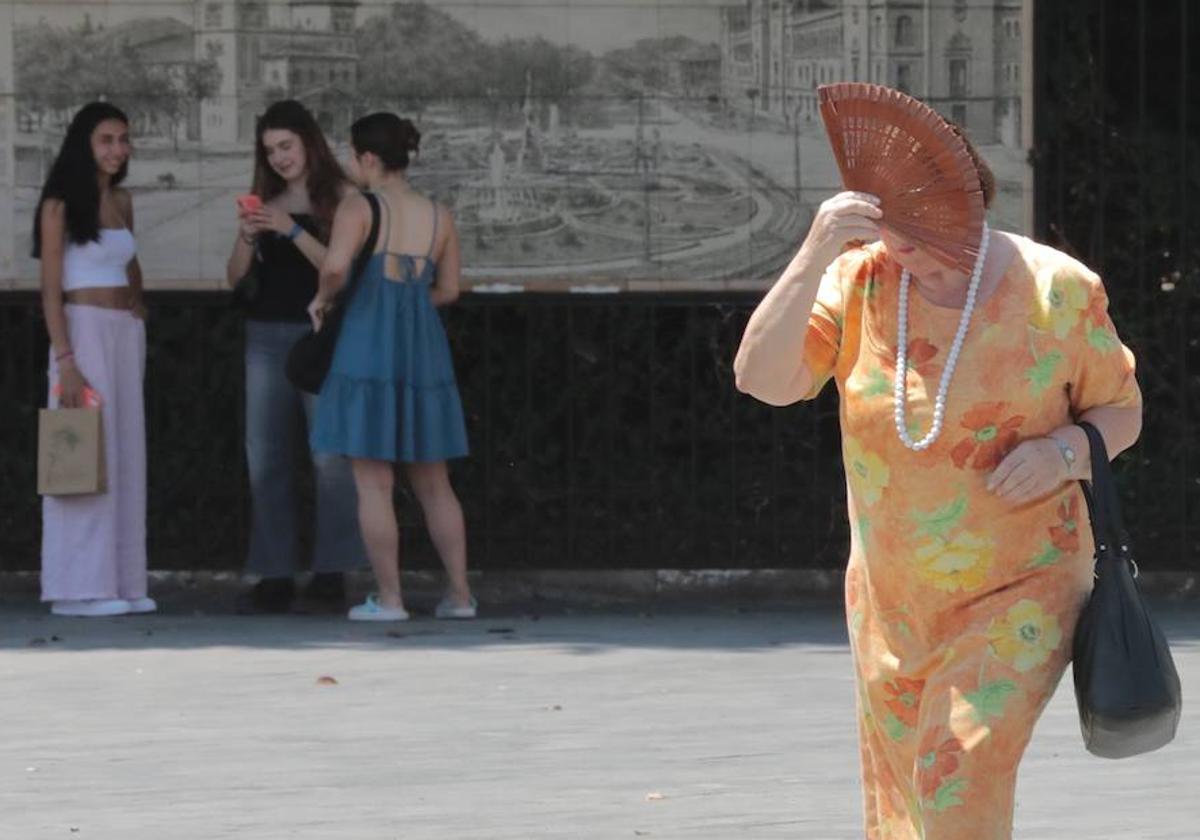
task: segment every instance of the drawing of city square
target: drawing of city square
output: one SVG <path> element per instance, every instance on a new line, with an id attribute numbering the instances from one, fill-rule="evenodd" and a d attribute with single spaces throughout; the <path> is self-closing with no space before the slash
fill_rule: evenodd
<path id="1" fill-rule="evenodd" d="M 140 259 L 152 288 L 219 289 L 235 231 L 234 196 L 250 188 L 255 117 L 274 99 L 297 98 L 314 111 L 343 160 L 353 117 L 384 108 L 412 116 L 424 134 L 421 153 L 411 172 L 414 183 L 454 209 L 461 233 L 467 282 L 479 291 L 555 290 L 614 291 L 758 288 L 771 281 L 802 241 L 815 207 L 840 185 L 816 107 L 816 86 L 840 80 L 876 81 L 909 91 L 966 127 L 999 178 L 1000 194 L 991 218 L 997 228 L 1025 231 L 1026 156 L 1022 140 L 1023 9 L 1020 0 L 942 0 L 936 3 L 812 0 L 691 0 L 687 2 L 530 0 L 399 3 L 300 0 L 189 2 L 50 2 L 0 3 L 0 93 L 0 146 L 0 287 L 35 288 L 38 265 L 29 257 L 30 223 L 40 186 L 72 112 L 89 99 L 109 98 L 132 116 L 135 152 L 126 184 L 134 191 Z"/>

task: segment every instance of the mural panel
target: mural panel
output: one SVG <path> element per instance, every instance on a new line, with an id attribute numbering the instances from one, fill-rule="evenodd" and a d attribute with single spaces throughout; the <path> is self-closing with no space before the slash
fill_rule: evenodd
<path id="1" fill-rule="evenodd" d="M 996 171 L 1001 189 L 992 223 L 1025 232 L 1026 167 L 1022 139 L 1023 10 L 1021 0 L 957 0 L 935 3 L 815 0 L 490 0 L 389 3 L 342 0 L 197 0 L 193 2 L 0 2 L 0 288 L 35 288 L 38 267 L 28 256 L 31 218 L 41 182 L 72 112 L 91 98 L 108 98 L 132 115 L 136 149 L 127 184 L 134 191 L 143 265 L 151 288 L 219 288 L 235 230 L 234 196 L 250 185 L 254 120 L 270 101 L 293 96 L 311 108 L 344 158 L 349 125 L 356 116 L 380 108 L 411 115 L 425 135 L 412 180 L 454 209 L 461 229 L 468 284 L 480 291 L 636 291 L 761 287 L 774 277 L 803 237 L 815 206 L 837 188 L 839 179 L 816 112 L 815 87 L 836 80 L 878 81 L 908 90 L 964 125 Z"/>

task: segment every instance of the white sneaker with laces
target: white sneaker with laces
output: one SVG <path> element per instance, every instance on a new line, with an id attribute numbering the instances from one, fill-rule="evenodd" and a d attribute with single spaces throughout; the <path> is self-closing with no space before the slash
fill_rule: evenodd
<path id="1" fill-rule="evenodd" d="M 124 615 L 130 612 L 130 603 L 122 599 L 86 599 L 84 600 L 60 600 L 52 602 L 51 611 L 54 615 L 74 617 L 104 617 Z"/>
<path id="2" fill-rule="evenodd" d="M 468 604 L 464 605 L 455 603 L 448 595 L 440 601 L 435 610 L 435 617 L 439 619 L 466 620 L 475 619 L 477 615 L 478 603 L 475 598 L 471 597 Z"/>
<path id="3" fill-rule="evenodd" d="M 401 622 L 409 620 L 409 614 L 401 607 L 387 607 L 379 604 L 376 595 L 368 595 L 364 603 L 351 608 L 348 613 L 349 620 L 356 621 Z"/>

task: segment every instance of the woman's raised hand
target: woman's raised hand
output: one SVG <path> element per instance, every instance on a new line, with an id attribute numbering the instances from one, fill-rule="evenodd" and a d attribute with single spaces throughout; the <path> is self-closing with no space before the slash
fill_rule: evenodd
<path id="1" fill-rule="evenodd" d="M 246 217 L 256 227 L 258 232 L 270 231 L 280 235 L 287 235 L 292 229 L 295 224 L 295 220 L 290 214 L 271 204 L 266 204 Z"/>
<path id="2" fill-rule="evenodd" d="M 822 265 L 827 265 L 840 255 L 848 243 L 859 242 L 872 242 L 879 239 L 879 221 L 882 216 L 878 198 L 866 193 L 846 191 L 834 196 L 822 203 L 818 209 L 802 248 L 820 257 Z"/>

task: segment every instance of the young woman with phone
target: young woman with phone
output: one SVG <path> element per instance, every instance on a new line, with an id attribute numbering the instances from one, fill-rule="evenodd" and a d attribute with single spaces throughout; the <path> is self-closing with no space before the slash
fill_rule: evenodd
<path id="1" fill-rule="evenodd" d="M 246 307 L 246 450 L 252 494 L 252 520 L 247 566 L 260 580 L 238 599 L 238 610 L 247 613 L 290 611 L 296 596 L 295 576 L 300 566 L 299 516 L 294 492 L 297 451 L 305 447 L 299 421 L 310 423 L 316 399 L 297 390 L 284 375 L 288 349 L 309 329 L 306 308 L 317 290 L 317 268 L 325 256 L 333 214 L 349 185 L 313 115 L 299 102 L 287 100 L 272 104 L 257 123 L 252 193 L 237 197 L 239 229 L 227 267 L 227 281 L 234 286 L 252 270 L 256 276 L 256 291 Z M 344 459 L 319 455 L 313 457 L 317 503 L 312 578 L 301 594 L 306 609 L 342 609 L 345 598 L 345 571 L 367 564 L 357 522 L 355 485 L 349 465 Z"/>

